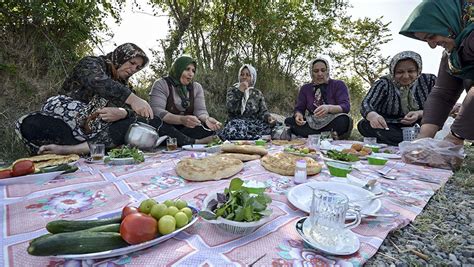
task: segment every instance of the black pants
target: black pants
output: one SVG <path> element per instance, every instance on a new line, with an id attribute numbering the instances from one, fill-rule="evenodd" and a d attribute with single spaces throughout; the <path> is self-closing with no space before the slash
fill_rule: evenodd
<path id="1" fill-rule="evenodd" d="M 360 133 L 365 137 L 376 137 L 378 143 L 382 143 L 387 144 L 393 146 L 398 146 L 399 143 L 403 141 L 403 134 L 402 127 L 410 127 L 414 125 L 407 125 L 399 123 L 387 123 L 389 130 L 381 129 L 376 129 L 372 128 L 369 121 L 365 119 L 361 119 L 358 123 L 357 127 Z"/>
<path id="2" fill-rule="evenodd" d="M 189 128 L 182 125 L 174 125 L 163 123 L 163 126 L 160 128 L 159 133 L 161 135 L 167 135 L 173 137 L 177 139 L 177 145 L 180 146 L 191 144 L 194 144 L 196 139 L 199 139 L 214 135 L 215 135 L 215 131 L 207 131 L 202 127 L 198 126 L 194 128 Z"/>
<path id="3" fill-rule="evenodd" d="M 318 130 L 312 129 L 307 123 L 301 126 L 297 125 L 294 117 L 289 117 L 285 119 L 285 124 L 291 127 L 292 133 L 298 136 L 307 137 L 312 134 L 319 134 L 326 131 L 336 132 L 340 140 L 341 139 L 347 139 L 350 135 L 352 128 L 352 119 L 347 116 L 338 116 L 326 126 Z"/>

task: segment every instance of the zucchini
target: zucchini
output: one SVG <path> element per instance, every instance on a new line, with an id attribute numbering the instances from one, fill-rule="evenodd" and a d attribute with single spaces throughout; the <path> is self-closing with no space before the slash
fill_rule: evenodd
<path id="1" fill-rule="evenodd" d="M 128 246 L 128 244 L 124 241 L 119 233 L 105 232 L 101 232 L 81 231 L 79 232 L 61 233 L 33 240 L 27 250 L 30 255 L 41 256 L 63 255 L 70 254 L 79 254 L 92 253 L 116 249 Z"/>
<path id="2" fill-rule="evenodd" d="M 49 232 L 55 234 L 57 233 L 72 232 L 83 230 L 99 226 L 107 225 L 111 224 L 120 223 L 121 221 L 121 216 L 113 217 L 112 218 L 92 220 L 58 220 L 47 223 L 46 228 Z"/>

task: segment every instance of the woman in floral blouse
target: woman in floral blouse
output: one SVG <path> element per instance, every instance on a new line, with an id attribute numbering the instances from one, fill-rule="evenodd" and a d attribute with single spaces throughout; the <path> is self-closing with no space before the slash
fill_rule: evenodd
<path id="1" fill-rule="evenodd" d="M 259 138 L 263 135 L 271 135 L 271 128 L 275 125 L 275 121 L 268 111 L 262 92 L 254 87 L 256 82 L 257 76 L 255 68 L 249 64 L 245 64 L 240 68 L 238 78 L 239 82 L 230 87 L 227 91 L 226 107 L 228 114 L 228 120 L 223 130 L 219 133 L 219 137 L 224 140 L 254 140 Z"/>

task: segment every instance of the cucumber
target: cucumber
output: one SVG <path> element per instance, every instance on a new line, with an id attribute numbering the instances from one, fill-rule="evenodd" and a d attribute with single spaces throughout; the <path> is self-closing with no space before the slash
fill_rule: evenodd
<path id="1" fill-rule="evenodd" d="M 113 223 L 115 224 L 111 224 L 99 226 L 83 230 L 81 231 L 99 232 L 114 232 L 119 233 L 120 231 L 120 223 Z"/>
<path id="2" fill-rule="evenodd" d="M 60 164 L 60 165 L 44 167 L 40 169 L 40 173 L 46 173 L 50 172 L 63 171 L 63 174 L 75 172 L 79 168 L 76 166 L 71 166 L 67 164 Z"/>
<path id="3" fill-rule="evenodd" d="M 33 240 L 27 250 L 30 255 L 41 256 L 63 255 L 70 254 L 79 254 L 92 253 L 116 249 L 128 246 L 128 244 L 124 241 L 119 233 L 105 232 L 101 232 L 81 231 L 79 232 L 61 233 Z"/>
<path id="4" fill-rule="evenodd" d="M 107 225 L 111 224 L 120 223 L 121 221 L 121 216 L 113 217 L 112 218 L 92 220 L 58 220 L 47 223 L 46 228 L 49 232 L 55 234 L 57 233 L 72 232 L 83 230 L 99 226 Z"/>

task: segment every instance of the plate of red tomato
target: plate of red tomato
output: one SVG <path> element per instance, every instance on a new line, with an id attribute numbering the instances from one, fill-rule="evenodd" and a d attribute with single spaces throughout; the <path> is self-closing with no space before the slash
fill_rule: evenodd
<path id="1" fill-rule="evenodd" d="M 192 211 L 192 218 L 186 225 L 182 227 L 177 229 L 170 233 L 165 235 L 159 235 L 155 238 L 151 240 L 128 246 L 116 249 L 105 251 L 92 253 L 80 254 L 59 255 L 51 256 L 49 257 L 56 258 L 67 259 L 86 260 L 99 259 L 120 256 L 141 250 L 148 248 L 165 241 L 173 237 L 182 231 L 193 225 L 198 219 L 198 209 L 194 207 L 187 205 Z M 103 219 L 122 215 L 122 218 L 129 216 L 123 214 L 125 213 L 131 214 L 136 216 L 138 211 L 137 209 L 125 211 L 126 207 L 123 211 L 114 212 L 109 214 L 98 217 L 98 219 Z M 146 221 L 142 220 L 139 223 L 137 219 L 137 227 L 134 228 L 134 231 L 141 231 L 147 228 Z M 146 217 L 150 221 L 155 219 L 150 216 L 141 214 L 141 217 Z M 141 233 L 134 233 L 139 236 Z"/>
<path id="2" fill-rule="evenodd" d="M 35 173 L 35 167 L 33 162 L 29 160 L 19 160 L 13 164 L 13 166 L 9 169 L 4 169 L 0 170 L 0 185 L 23 184 L 42 184 L 48 181 L 53 179 L 65 171 L 64 170 L 60 171 L 43 172 L 39 173 Z"/>

